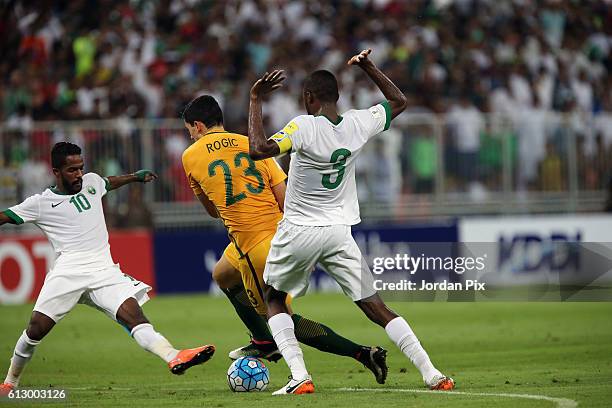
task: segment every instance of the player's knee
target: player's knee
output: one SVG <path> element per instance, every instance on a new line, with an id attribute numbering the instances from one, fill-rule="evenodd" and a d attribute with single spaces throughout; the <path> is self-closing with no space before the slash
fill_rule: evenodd
<path id="1" fill-rule="evenodd" d="M 275 304 L 280 304 L 285 305 L 286 299 L 287 294 L 283 292 L 278 291 L 270 286 L 266 286 L 264 292 L 265 300 L 268 305 Z"/>
<path id="2" fill-rule="evenodd" d="M 212 278 L 221 289 L 228 289 L 233 287 L 242 283 L 240 273 L 236 269 L 232 268 L 227 268 L 221 267 L 218 263 L 213 270 Z"/>

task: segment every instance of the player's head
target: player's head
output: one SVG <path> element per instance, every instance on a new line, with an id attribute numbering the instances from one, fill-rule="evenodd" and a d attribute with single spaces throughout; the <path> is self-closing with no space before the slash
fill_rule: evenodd
<path id="1" fill-rule="evenodd" d="M 312 73 L 305 79 L 303 89 L 303 97 L 305 108 L 308 114 L 316 114 L 320 109 L 322 104 L 336 104 L 339 98 L 338 84 L 334 74 L 326 70 L 317 70 Z"/>
<path id="2" fill-rule="evenodd" d="M 223 126 L 223 114 L 221 109 L 215 98 L 209 95 L 203 95 L 192 100 L 183 111 L 183 118 L 185 126 L 189 132 L 192 139 L 197 140 L 209 129 L 216 126 Z"/>
<path id="3" fill-rule="evenodd" d="M 81 191 L 82 187 L 82 181 L 84 164 L 81 155 L 81 148 L 74 144 L 67 142 L 58 142 L 53 147 L 51 153 L 51 161 L 54 174 L 56 178 L 56 186 L 67 194 L 75 194 Z"/>

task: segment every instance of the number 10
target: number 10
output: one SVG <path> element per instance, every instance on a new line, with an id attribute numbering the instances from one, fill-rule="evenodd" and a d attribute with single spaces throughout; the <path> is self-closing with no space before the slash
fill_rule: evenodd
<path id="1" fill-rule="evenodd" d="M 69 201 L 70 203 L 74 204 L 80 214 L 83 210 L 89 210 L 91 207 L 91 205 L 84 194 L 83 193 L 79 193 L 78 195 L 72 197 Z"/>

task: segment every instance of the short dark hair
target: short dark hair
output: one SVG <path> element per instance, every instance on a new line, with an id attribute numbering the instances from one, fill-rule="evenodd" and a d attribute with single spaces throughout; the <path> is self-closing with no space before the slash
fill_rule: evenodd
<path id="1" fill-rule="evenodd" d="M 317 70 L 309 75 L 304 82 L 304 90 L 309 91 L 314 94 L 316 98 L 323 102 L 328 102 L 333 103 L 337 102 L 339 98 L 338 84 L 334 74 L 326 70 Z"/>
<path id="2" fill-rule="evenodd" d="M 66 157 L 73 155 L 81 155 L 81 148 L 75 144 L 68 142 L 57 142 L 53 147 L 51 151 L 51 162 L 53 168 L 60 169 L 66 162 Z"/>
<path id="3" fill-rule="evenodd" d="M 186 107 L 183 112 L 183 120 L 191 125 L 194 125 L 195 121 L 199 121 L 209 128 L 216 125 L 223 125 L 223 114 L 221 109 L 215 98 L 209 95 L 203 95 L 192 100 Z"/>

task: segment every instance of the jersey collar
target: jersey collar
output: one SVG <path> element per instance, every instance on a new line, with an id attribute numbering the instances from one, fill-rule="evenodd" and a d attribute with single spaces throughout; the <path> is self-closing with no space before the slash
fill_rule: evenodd
<path id="1" fill-rule="evenodd" d="M 58 187 L 56 186 L 53 186 L 49 187 L 50 191 L 55 194 L 60 195 L 72 195 L 67 193 L 62 192 L 56 188 Z"/>
<path id="2" fill-rule="evenodd" d="M 320 115 L 315 115 L 315 117 L 322 116 L 324 117 L 334 125 L 336 126 L 340 124 L 344 118 L 340 115 L 339 114 L 335 122 L 334 120 L 333 120 L 327 116 L 322 114 L 318 114 Z"/>
<path id="3" fill-rule="evenodd" d="M 227 133 L 223 126 L 215 126 L 211 128 L 208 131 L 201 135 L 201 139 L 210 134 L 221 133 Z"/>

